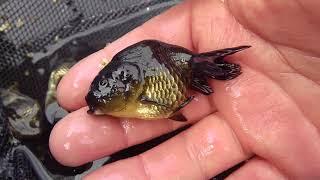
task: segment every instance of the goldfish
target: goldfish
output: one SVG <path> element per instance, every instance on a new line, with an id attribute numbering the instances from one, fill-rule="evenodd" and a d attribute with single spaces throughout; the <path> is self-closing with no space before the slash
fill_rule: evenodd
<path id="1" fill-rule="evenodd" d="M 205 95 L 209 95 L 214 92 L 208 83 L 208 79 L 225 80 L 230 80 L 235 78 L 241 74 L 241 65 L 228 62 L 223 58 L 246 49 L 251 46 L 240 46 L 222 49 L 201 53 L 195 53 L 183 47 L 155 40 L 144 40 L 127 47 L 116 54 L 111 60 L 98 74 L 91 83 L 89 91 L 85 98 L 89 108 L 88 113 L 96 115 L 109 115 L 114 117 L 131 118 L 150 120 L 162 119 L 166 118 L 179 121 L 187 121 L 186 117 L 179 111 L 186 106 L 193 100 L 194 96 L 190 90 L 196 91 Z"/>

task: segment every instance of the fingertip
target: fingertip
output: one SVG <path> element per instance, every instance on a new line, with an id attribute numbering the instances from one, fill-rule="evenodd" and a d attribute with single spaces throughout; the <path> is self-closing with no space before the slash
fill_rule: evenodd
<path id="1" fill-rule="evenodd" d="M 61 164 L 68 166 L 73 166 L 73 163 L 71 162 L 66 161 L 66 160 L 63 156 L 63 151 L 62 153 L 61 148 L 59 148 L 61 140 L 60 132 L 62 131 L 63 125 L 62 121 L 59 121 L 53 128 L 50 134 L 49 141 L 49 148 L 51 153 L 56 160 Z"/>
<path id="2" fill-rule="evenodd" d="M 104 116 L 94 116 L 87 114 L 87 106 L 71 113 L 56 124 L 50 134 L 49 143 L 50 150 L 55 159 L 60 163 L 66 166 L 76 167 L 108 155 L 116 150 L 120 149 L 127 144 L 123 135 L 123 131 L 119 125 L 119 120 Z M 117 141 L 113 141 L 116 137 Z"/>
<path id="3" fill-rule="evenodd" d="M 59 163 L 64 165 L 67 166 L 74 167 L 78 165 L 72 160 L 74 159 L 73 157 L 69 158 L 65 158 L 64 154 L 66 150 L 70 148 L 70 143 L 65 143 L 63 146 L 63 139 L 62 141 L 63 135 L 62 137 L 61 132 L 63 132 L 65 124 L 67 124 L 63 121 L 59 121 L 54 127 L 51 132 L 49 139 L 49 144 L 50 152 Z M 60 148 L 62 147 L 66 148 L 64 149 Z"/>
<path id="4" fill-rule="evenodd" d="M 57 97 L 59 104 L 63 107 L 68 110 L 75 110 L 85 106 L 86 104 L 85 100 L 85 96 L 89 89 L 91 82 L 101 69 L 100 64 L 102 60 L 106 58 L 106 53 L 104 49 L 103 49 L 87 57 L 79 62 L 71 68 L 67 74 L 63 77 L 58 86 L 57 91 Z"/>
<path id="5" fill-rule="evenodd" d="M 68 73 L 63 77 L 58 85 L 57 90 L 57 100 L 60 106 L 61 106 L 66 109 L 71 111 L 74 110 L 83 104 L 78 97 L 78 93 L 71 93 L 71 91 L 74 91 L 72 86 L 70 84 L 70 74 Z"/>

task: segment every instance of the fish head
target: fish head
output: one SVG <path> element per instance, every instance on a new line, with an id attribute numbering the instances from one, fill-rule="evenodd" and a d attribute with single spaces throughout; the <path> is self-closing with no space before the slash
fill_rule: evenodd
<path id="1" fill-rule="evenodd" d="M 139 66 L 134 64 L 126 63 L 110 63 L 101 71 L 91 84 L 90 89 L 86 97 L 86 101 L 89 107 L 88 113 L 99 115 L 103 115 L 106 114 L 110 115 L 117 114 L 120 112 L 125 112 L 126 107 L 130 100 L 134 98 L 137 94 L 138 89 L 141 88 L 141 75 Z"/>

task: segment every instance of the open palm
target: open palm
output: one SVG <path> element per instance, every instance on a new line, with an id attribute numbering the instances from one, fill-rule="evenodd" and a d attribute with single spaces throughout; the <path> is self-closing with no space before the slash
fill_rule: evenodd
<path id="1" fill-rule="evenodd" d="M 99 65 L 103 58 L 111 59 L 116 53 L 131 44 L 144 39 L 155 39 L 182 46 L 197 52 L 202 52 L 241 45 L 250 45 L 253 47 L 232 56 L 228 60 L 241 64 L 243 73 L 238 77 L 230 81 L 209 81 L 215 92 L 210 96 L 198 95 L 182 112 L 194 126 L 143 154 L 107 165 L 87 176 L 86 178 L 127 179 L 207 179 L 249 158 L 247 163 L 227 178 L 234 179 L 320 179 L 320 110 L 320 46 L 320 10 L 320 0 L 230 0 L 226 1 L 210 0 L 196 0 L 184 2 L 129 33 L 100 51 L 89 56 L 73 67 L 60 83 L 58 91 L 58 100 L 63 107 L 74 111 L 62 120 L 54 127 L 50 139 L 50 148 L 56 159 L 64 165 L 77 166 L 99 158 L 174 130 L 186 124 L 169 120 L 149 121 L 121 119 L 115 119 L 106 116 L 100 117 L 88 115 L 84 98 L 92 80 L 101 69 Z"/>

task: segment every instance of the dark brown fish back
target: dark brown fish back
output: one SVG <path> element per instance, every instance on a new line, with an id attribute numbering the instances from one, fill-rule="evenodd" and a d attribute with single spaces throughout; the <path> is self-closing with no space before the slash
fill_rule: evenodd
<path id="1" fill-rule="evenodd" d="M 187 71 L 183 73 L 189 73 L 190 71 L 189 62 L 191 59 L 193 55 L 193 53 L 189 50 L 185 48 L 178 46 L 165 43 L 158 41 L 147 41 L 147 44 L 152 46 L 154 51 L 154 54 L 159 57 L 158 59 L 162 61 L 164 61 L 164 63 L 170 63 L 170 66 L 179 68 L 180 71 Z"/>

